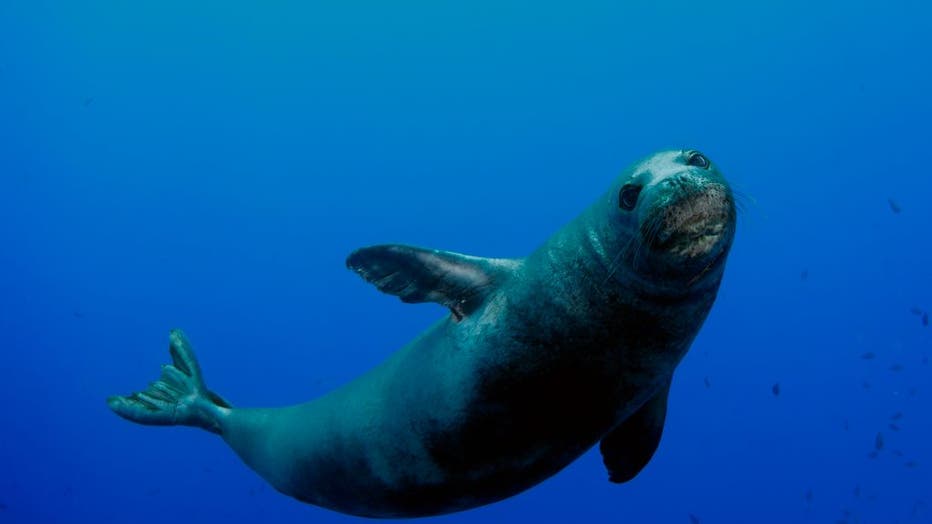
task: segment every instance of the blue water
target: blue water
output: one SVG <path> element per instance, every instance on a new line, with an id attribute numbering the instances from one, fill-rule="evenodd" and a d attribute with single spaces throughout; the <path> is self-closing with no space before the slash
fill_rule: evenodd
<path id="1" fill-rule="evenodd" d="M 189 428 L 153 428 L 131 425 L 110 413 L 103 399 L 142 388 L 167 360 L 167 329 L 182 326 L 193 340 L 210 385 L 237 405 L 287 405 L 320 395 L 374 366 L 445 312 L 437 305 L 406 305 L 373 289 L 343 267 L 345 255 L 364 244 L 401 242 L 488 256 L 522 257 L 593 201 L 623 167 L 659 149 L 695 147 L 709 155 L 744 196 L 737 235 L 717 304 L 675 377 L 664 439 L 650 466 L 628 485 L 609 484 L 596 450 L 536 488 L 496 505 L 436 519 L 445 522 L 547 522 L 706 523 L 834 522 L 849 510 L 849 522 L 932 522 L 932 364 L 932 332 L 911 309 L 932 310 L 932 167 L 929 126 L 932 115 L 932 8 L 916 0 L 877 2 L 594 2 L 159 2 L 3 0 L 0 4 L 0 324 L 3 335 L 0 394 L 0 522 L 347 522 L 359 520 L 295 502 L 270 488 L 213 435 Z M 870 458 L 878 431 L 886 442 L 876 458 Z M 887 427 L 896 411 L 900 432 Z"/>

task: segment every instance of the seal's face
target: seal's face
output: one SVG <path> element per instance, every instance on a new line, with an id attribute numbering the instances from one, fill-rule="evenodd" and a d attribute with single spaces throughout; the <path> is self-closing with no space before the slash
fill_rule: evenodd
<path id="1" fill-rule="evenodd" d="M 735 229 L 735 208 L 733 195 L 727 183 L 714 165 L 701 152 L 690 150 L 658 153 L 636 165 L 621 177 L 617 195 L 617 214 L 631 242 L 641 247 L 629 253 L 628 262 L 631 270 L 643 277 L 662 277 L 665 282 L 690 286 L 702 280 L 704 276 L 717 274 L 731 245 Z"/>

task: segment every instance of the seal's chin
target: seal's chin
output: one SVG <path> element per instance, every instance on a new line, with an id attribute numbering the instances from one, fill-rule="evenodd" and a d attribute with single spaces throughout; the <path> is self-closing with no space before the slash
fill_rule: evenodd
<path id="1" fill-rule="evenodd" d="M 725 186 L 713 183 L 673 196 L 653 213 L 651 219 L 642 224 L 642 233 L 655 252 L 660 252 L 673 261 L 688 265 L 705 261 L 718 257 L 725 248 L 726 241 L 733 218 L 734 208 L 729 192 Z"/>

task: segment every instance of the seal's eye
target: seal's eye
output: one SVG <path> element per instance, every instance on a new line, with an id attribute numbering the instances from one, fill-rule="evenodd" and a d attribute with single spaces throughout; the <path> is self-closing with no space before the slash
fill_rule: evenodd
<path id="1" fill-rule="evenodd" d="M 636 206 L 639 195 L 642 189 L 642 186 L 634 184 L 626 184 L 621 189 L 619 196 L 619 207 L 628 211 L 632 210 Z"/>
<path id="2" fill-rule="evenodd" d="M 708 169 L 710 167 L 710 163 L 708 159 L 701 153 L 697 151 L 689 151 L 686 156 L 686 164 L 690 166 L 697 167 L 704 169 Z"/>

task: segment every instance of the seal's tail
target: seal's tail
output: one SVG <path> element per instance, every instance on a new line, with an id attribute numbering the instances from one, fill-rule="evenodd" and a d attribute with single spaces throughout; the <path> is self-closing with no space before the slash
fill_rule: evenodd
<path id="1" fill-rule="evenodd" d="M 144 391 L 131 394 L 127 396 L 115 396 L 108 398 L 108 405 L 117 415 L 134 422 L 147 425 L 184 425 L 200 427 L 215 433 L 220 433 L 222 429 L 222 422 L 230 406 L 226 401 L 206 388 L 202 375 L 191 345 L 181 330 L 176 329 L 171 331 L 169 348 L 174 364 L 163 366 L 160 379 L 153 383 Z"/>

